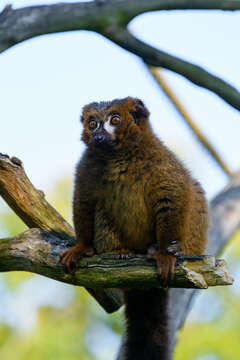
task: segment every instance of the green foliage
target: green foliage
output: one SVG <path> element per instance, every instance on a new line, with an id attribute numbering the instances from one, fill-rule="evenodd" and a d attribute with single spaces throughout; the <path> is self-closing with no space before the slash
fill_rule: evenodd
<path id="1" fill-rule="evenodd" d="M 227 261 L 230 272 L 234 275 L 235 282 L 232 287 L 212 288 L 207 291 L 201 298 L 202 306 L 194 306 L 190 318 L 190 319 L 179 333 L 177 346 L 175 350 L 174 360 L 194 360 L 207 359 L 203 355 L 215 355 L 214 359 L 229 360 L 235 360 L 239 358 L 240 350 L 239 334 L 240 332 L 240 295 L 239 286 L 237 285 L 238 277 L 240 254 L 240 233 L 238 232 L 233 238 L 231 242 L 230 249 L 227 249 L 227 254 L 222 255 Z M 219 310 L 215 314 L 215 308 L 216 303 L 220 304 Z M 191 320 L 192 313 L 196 314 L 197 319 Z M 208 314 L 212 319 L 206 322 L 206 314 Z"/>
<path id="2" fill-rule="evenodd" d="M 174 360 L 190 360 L 197 359 L 200 355 L 211 354 L 215 354 L 220 360 L 235 360 L 239 358 L 240 350 L 239 336 L 240 326 L 239 316 L 240 310 L 239 298 L 235 301 L 228 302 L 229 297 L 232 298 L 233 294 L 229 291 L 225 292 L 229 294 L 221 294 L 221 297 L 224 302 L 224 308 L 220 316 L 219 316 L 212 321 L 208 323 L 195 322 L 186 325 L 183 331 L 181 331 L 178 344 L 176 350 Z"/>
<path id="3" fill-rule="evenodd" d="M 0 224 L 1 230 L 4 230 L 7 234 L 9 236 L 14 236 L 28 229 L 27 228 L 27 227 L 17 215 L 10 209 L 9 210 L 9 211 L 2 214 L 1 213 L 0 220 Z"/>
<path id="4" fill-rule="evenodd" d="M 55 209 L 70 223 L 72 223 L 72 209 L 71 205 L 72 193 L 72 181 L 68 178 L 64 179 L 63 179 L 58 182 L 53 190 L 50 194 L 46 196 L 46 198 Z"/>
<path id="5" fill-rule="evenodd" d="M 2 323 L 1 325 L 0 323 L 0 348 L 1 348 L 5 345 L 7 345 L 9 340 L 12 336 L 13 331 L 12 331 L 11 327 L 10 327 L 7 325 Z"/>

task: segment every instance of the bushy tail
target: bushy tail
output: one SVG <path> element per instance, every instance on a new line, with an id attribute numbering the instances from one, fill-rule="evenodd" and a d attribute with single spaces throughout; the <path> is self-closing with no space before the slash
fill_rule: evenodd
<path id="1" fill-rule="evenodd" d="M 142 290 L 134 289 L 125 292 L 125 300 L 126 308 L 125 312 L 126 316 L 126 328 L 118 358 L 118 360 L 169 360 L 169 347 L 168 324 L 168 316 L 167 312 L 168 298 L 168 292 L 161 289 L 154 289 Z"/>

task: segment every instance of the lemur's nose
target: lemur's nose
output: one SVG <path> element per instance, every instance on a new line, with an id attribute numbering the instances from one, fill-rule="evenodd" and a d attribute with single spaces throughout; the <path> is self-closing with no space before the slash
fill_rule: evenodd
<path id="1" fill-rule="evenodd" d="M 103 134 L 98 133 L 98 135 L 97 133 L 94 137 L 94 141 L 99 143 L 103 142 L 104 138 Z"/>

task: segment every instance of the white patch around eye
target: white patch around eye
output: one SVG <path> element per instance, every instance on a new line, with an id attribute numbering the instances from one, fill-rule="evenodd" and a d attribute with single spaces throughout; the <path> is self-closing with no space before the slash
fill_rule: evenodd
<path id="1" fill-rule="evenodd" d="M 104 123 L 104 126 L 103 126 L 106 131 L 111 135 L 113 135 L 115 131 L 115 129 L 116 127 L 110 124 L 110 117 L 107 121 L 107 122 Z"/>

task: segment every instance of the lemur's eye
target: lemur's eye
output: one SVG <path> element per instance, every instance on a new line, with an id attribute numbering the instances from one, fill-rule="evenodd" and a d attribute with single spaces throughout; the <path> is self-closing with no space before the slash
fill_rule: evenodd
<path id="1" fill-rule="evenodd" d="M 121 119 L 120 116 L 116 115 L 112 115 L 110 119 L 110 124 L 115 126 L 120 124 L 121 123 Z"/>
<path id="2" fill-rule="evenodd" d="M 96 129 L 97 127 L 97 121 L 93 120 L 91 120 L 88 125 L 89 129 L 92 130 Z"/>

